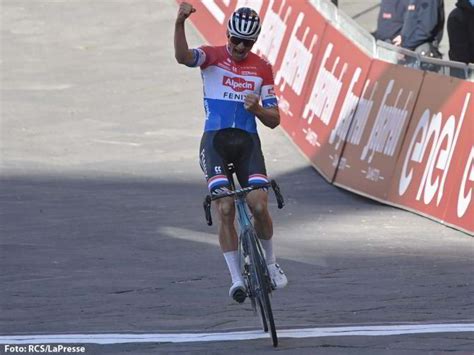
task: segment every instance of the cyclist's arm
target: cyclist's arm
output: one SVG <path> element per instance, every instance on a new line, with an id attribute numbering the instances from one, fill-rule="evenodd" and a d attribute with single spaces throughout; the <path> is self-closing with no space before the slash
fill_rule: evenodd
<path id="1" fill-rule="evenodd" d="M 255 114 L 265 126 L 272 128 L 272 129 L 277 127 L 280 123 L 280 117 L 278 107 L 275 107 L 265 108 L 259 105 L 260 107 Z"/>
<path id="2" fill-rule="evenodd" d="M 250 94 L 246 96 L 244 104 L 246 109 L 250 112 L 257 116 L 264 125 L 268 127 L 273 128 L 277 127 L 280 123 L 280 118 L 279 111 L 277 106 L 273 107 L 264 107 L 260 105 L 258 95 Z"/>
<path id="3" fill-rule="evenodd" d="M 194 52 L 189 49 L 186 37 L 185 30 L 185 21 L 192 13 L 196 11 L 191 5 L 183 2 L 180 6 L 177 18 L 175 23 L 174 42 L 175 53 L 175 57 L 178 63 L 190 66 L 195 62 Z"/>

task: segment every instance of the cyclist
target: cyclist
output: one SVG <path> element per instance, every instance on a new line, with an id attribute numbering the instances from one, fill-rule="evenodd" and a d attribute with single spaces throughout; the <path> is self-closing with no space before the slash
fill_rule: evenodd
<path id="1" fill-rule="evenodd" d="M 200 164 L 206 178 L 210 192 L 214 194 L 230 188 L 224 169 L 224 162 L 234 164 L 238 180 L 242 187 L 267 183 L 268 179 L 256 125 L 256 117 L 267 127 L 274 128 L 280 124 L 280 118 L 274 90 L 273 75 L 271 65 L 254 53 L 250 52 L 261 30 L 261 22 L 257 13 L 249 8 L 239 8 L 229 18 L 227 26 L 227 44 L 222 46 L 204 46 L 194 49 L 189 49 L 185 33 L 185 21 L 195 10 L 191 4 L 183 2 L 179 7 L 175 25 L 174 42 L 176 61 L 189 67 L 200 67 L 204 86 L 204 105 L 206 116 L 205 125 L 200 147 Z M 239 266 L 238 239 L 234 225 L 235 213 L 233 198 L 224 198 L 216 201 L 220 222 L 218 230 L 219 242 L 232 278 L 229 294 L 236 302 L 243 303 L 246 297 L 245 287 Z M 261 189 L 248 193 L 247 201 L 254 217 L 254 224 L 264 250 L 270 276 L 276 288 L 281 288 L 287 285 L 287 277 L 276 261 L 272 243 L 273 225 L 267 208 L 268 192 Z"/>

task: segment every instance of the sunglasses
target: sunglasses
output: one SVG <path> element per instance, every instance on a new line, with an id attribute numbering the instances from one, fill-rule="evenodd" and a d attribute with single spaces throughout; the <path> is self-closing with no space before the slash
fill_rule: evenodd
<path id="1" fill-rule="evenodd" d="M 230 39 L 231 43 L 237 46 L 238 45 L 242 42 L 245 47 L 252 47 L 255 42 L 255 41 L 247 39 L 244 39 L 236 37 L 231 36 Z"/>

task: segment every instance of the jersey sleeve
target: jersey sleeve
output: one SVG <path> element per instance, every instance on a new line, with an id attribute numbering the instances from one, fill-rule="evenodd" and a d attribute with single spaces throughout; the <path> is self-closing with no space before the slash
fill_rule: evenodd
<path id="1" fill-rule="evenodd" d="M 275 95 L 274 82 L 273 71 L 271 65 L 267 62 L 264 63 L 262 77 L 263 79 L 261 91 L 261 98 L 263 107 L 267 108 L 272 107 L 277 107 L 278 104 L 276 94 Z"/>
<path id="2" fill-rule="evenodd" d="M 201 67 L 201 69 L 204 69 L 215 61 L 217 56 L 216 55 L 214 47 L 208 46 L 201 46 L 201 47 L 194 49 L 192 49 L 193 53 L 194 62 L 190 65 L 187 66 L 191 67 Z"/>

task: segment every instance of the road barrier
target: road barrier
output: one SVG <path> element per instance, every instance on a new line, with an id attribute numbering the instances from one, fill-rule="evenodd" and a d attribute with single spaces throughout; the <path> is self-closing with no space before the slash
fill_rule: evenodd
<path id="1" fill-rule="evenodd" d="M 197 29 L 211 45 L 226 44 L 226 21 L 235 8 L 249 6 L 258 11 L 263 19 L 262 35 L 252 50 L 266 58 L 273 66 L 283 128 L 290 138 L 328 182 L 378 201 L 412 211 L 468 233 L 474 236 L 474 82 L 474 67 L 459 63 L 423 58 L 412 52 L 375 41 L 353 21 L 326 0 L 190 0 L 197 10 L 190 18 Z"/>

